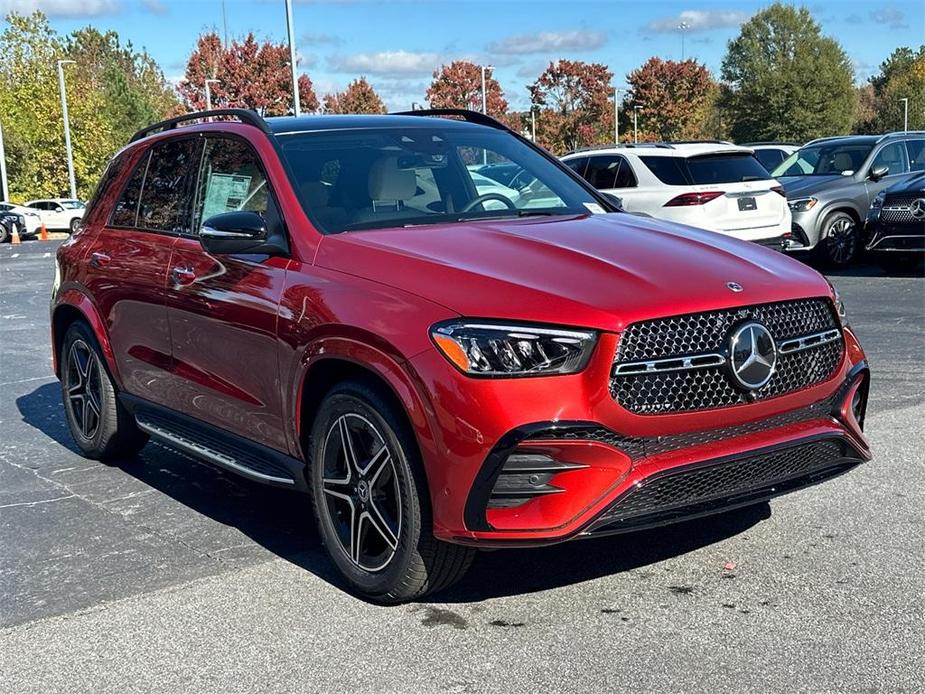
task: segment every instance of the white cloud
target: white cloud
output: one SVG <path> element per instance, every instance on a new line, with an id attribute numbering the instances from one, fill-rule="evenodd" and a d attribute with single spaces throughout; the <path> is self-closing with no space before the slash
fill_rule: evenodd
<path id="1" fill-rule="evenodd" d="M 37 10 L 44 12 L 49 18 L 66 18 L 100 16 L 118 13 L 121 9 L 121 0 L 0 0 L 0 17 L 12 12 L 23 14 L 30 14 Z"/>
<path id="2" fill-rule="evenodd" d="M 142 6 L 149 12 L 159 16 L 167 15 L 167 7 L 162 0 L 142 0 Z"/>
<path id="3" fill-rule="evenodd" d="M 343 72 L 393 76 L 430 74 L 442 61 L 441 56 L 435 53 L 399 50 L 373 53 L 362 53 L 344 56 L 335 55 L 328 58 L 328 67 L 335 72 Z"/>
<path id="4" fill-rule="evenodd" d="M 688 32 L 695 32 L 734 27 L 738 27 L 750 17 L 749 13 L 736 10 L 725 11 L 715 10 L 684 10 L 679 15 L 652 20 L 645 26 L 645 30 L 656 33 L 668 33 L 678 31 L 681 24 L 686 23 Z"/>
<path id="5" fill-rule="evenodd" d="M 491 53 L 518 55 L 542 53 L 554 51 L 580 51 L 593 50 L 600 47 L 606 43 L 607 39 L 606 35 L 601 32 L 585 30 L 571 30 L 558 32 L 543 32 L 524 34 L 516 34 L 490 44 L 487 50 Z"/>
<path id="6" fill-rule="evenodd" d="M 883 24 L 887 26 L 891 29 L 904 29 L 909 27 L 905 20 L 905 14 L 900 10 L 891 6 L 886 6 L 870 12 L 870 16 L 873 21 L 879 24 Z"/>
<path id="7" fill-rule="evenodd" d="M 321 32 L 304 32 L 299 36 L 298 43 L 303 44 L 317 45 L 319 44 L 340 45 L 344 40 L 339 36 L 334 35 Z"/>

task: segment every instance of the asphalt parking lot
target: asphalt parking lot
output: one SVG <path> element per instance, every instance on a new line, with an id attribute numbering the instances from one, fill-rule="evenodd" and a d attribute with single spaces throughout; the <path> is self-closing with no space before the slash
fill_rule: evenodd
<path id="1" fill-rule="evenodd" d="M 641 534 L 574 543 L 548 549 L 483 553 L 460 585 L 426 603 L 378 608 L 344 593 L 320 549 L 304 497 L 248 483 L 150 443 L 139 459 L 111 468 L 76 455 L 64 423 L 57 381 L 50 374 L 47 307 L 56 243 L 29 242 L 0 252 L 0 692 L 169 692 L 348 691 L 352 692 L 859 691 L 923 691 L 925 588 L 925 433 L 925 278 L 887 275 L 868 265 L 834 277 L 875 372 L 867 425 L 876 459 L 845 476 L 745 512 Z"/>

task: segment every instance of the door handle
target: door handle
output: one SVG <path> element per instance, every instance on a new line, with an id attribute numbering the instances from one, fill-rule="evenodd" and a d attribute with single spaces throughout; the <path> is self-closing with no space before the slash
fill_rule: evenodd
<path id="1" fill-rule="evenodd" d="M 196 279 L 196 275 L 191 268 L 178 266 L 173 268 L 171 271 L 171 278 L 175 286 L 184 286 L 193 283 Z"/>
<path id="2" fill-rule="evenodd" d="M 100 252 L 93 252 L 90 257 L 90 265 L 95 268 L 101 268 L 109 264 L 111 260 L 110 256 L 104 253 Z"/>

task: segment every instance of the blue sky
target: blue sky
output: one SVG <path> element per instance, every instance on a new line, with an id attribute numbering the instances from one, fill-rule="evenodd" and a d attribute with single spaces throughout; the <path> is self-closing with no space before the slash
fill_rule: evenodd
<path id="1" fill-rule="evenodd" d="M 622 85 L 625 74 L 652 56 L 680 59 L 682 39 L 677 27 L 682 20 L 689 25 L 684 41 L 686 56 L 699 59 L 717 75 L 727 42 L 737 34 L 739 24 L 769 2 L 599 0 L 595 1 L 483 0 L 295 0 L 294 20 L 302 68 L 312 77 L 319 95 L 342 87 L 356 76 L 365 75 L 393 109 L 410 107 L 412 101 L 421 102 L 435 66 L 461 57 L 491 64 L 513 108 L 523 108 L 528 102 L 526 88 L 549 61 L 559 57 L 606 63 L 616 74 L 615 82 Z M 42 9 L 62 34 L 88 24 L 117 31 L 121 37 L 147 49 L 160 63 L 169 79 L 179 79 L 198 34 L 211 28 L 223 32 L 222 0 L 0 0 L 0 11 Z M 893 49 L 902 45 L 916 46 L 925 43 L 925 2 L 915 1 L 807 0 L 806 4 L 826 33 L 840 41 L 854 62 L 858 81 L 864 81 Z M 253 31 L 258 37 L 279 41 L 286 39 L 284 0 L 224 0 L 228 32 L 233 38 Z"/>

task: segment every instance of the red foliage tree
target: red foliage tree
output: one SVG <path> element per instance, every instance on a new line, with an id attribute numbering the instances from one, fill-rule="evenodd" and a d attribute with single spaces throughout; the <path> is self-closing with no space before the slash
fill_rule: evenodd
<path id="1" fill-rule="evenodd" d="M 640 105 L 639 116 L 640 139 L 674 140 L 701 139 L 711 136 L 711 114 L 717 93 L 717 88 L 707 68 L 692 59 L 679 62 L 652 57 L 641 66 L 627 75 L 627 82 L 631 88 L 625 113 L 631 113 L 634 105 Z"/>
<path id="2" fill-rule="evenodd" d="M 364 76 L 351 82 L 343 92 L 326 95 L 323 100 L 324 113 L 343 114 L 355 113 L 362 114 L 380 114 L 386 112 L 386 106 L 374 89 L 368 82 Z"/>
<path id="3" fill-rule="evenodd" d="M 217 79 L 217 83 L 210 84 L 212 108 L 233 107 L 254 109 L 266 115 L 284 115 L 292 112 L 292 94 L 288 47 L 282 44 L 259 43 L 251 32 L 242 41 L 234 40 L 226 49 L 215 32 L 200 35 L 195 49 L 188 60 L 184 80 L 177 89 L 191 109 L 200 110 L 206 108 L 205 79 Z M 300 106 L 303 111 L 316 111 L 319 105 L 310 77 L 303 73 L 299 76 Z"/>
<path id="4" fill-rule="evenodd" d="M 606 139 L 612 120 L 613 112 L 610 100 L 612 73 L 604 64 L 565 60 L 550 63 L 534 84 L 528 87 L 534 105 L 539 109 L 537 113 L 537 141 L 553 151 L 560 152 L 591 144 Z"/>
<path id="5" fill-rule="evenodd" d="M 433 80 L 426 93 L 426 97 L 432 108 L 461 108 L 482 111 L 482 101 L 481 67 L 472 62 L 460 60 L 442 66 L 433 72 Z M 508 104 L 498 81 L 489 72 L 486 76 L 486 102 L 488 114 L 497 117 L 507 112 Z"/>

